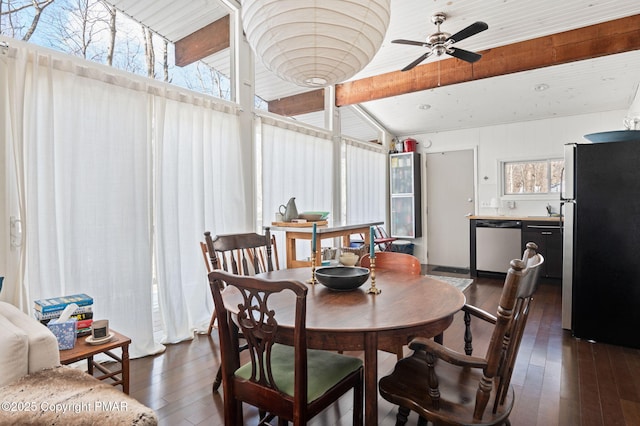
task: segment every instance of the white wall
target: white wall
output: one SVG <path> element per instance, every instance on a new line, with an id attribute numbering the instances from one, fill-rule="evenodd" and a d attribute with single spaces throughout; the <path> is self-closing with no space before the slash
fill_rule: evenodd
<path id="1" fill-rule="evenodd" d="M 582 135 L 598 132 L 623 129 L 623 119 L 628 111 L 617 110 L 584 115 L 557 118 L 442 132 L 410 135 L 418 141 L 418 150 L 425 153 L 477 148 L 476 205 L 476 214 L 487 215 L 496 215 L 496 209 L 479 206 L 484 202 L 488 203 L 492 198 L 500 199 L 499 160 L 507 160 L 563 157 L 563 146 L 568 143 L 589 143 Z M 513 216 L 546 216 L 546 205 L 551 204 L 554 210 L 558 212 L 560 203 L 559 194 L 549 197 L 530 200 L 515 199 L 516 209 L 508 209 L 503 201 L 504 207 L 499 209 L 498 213 Z M 420 259 L 424 258 L 424 247 L 427 241 L 423 238 L 415 240 L 416 248 L 415 253 Z M 426 181 L 423 173 L 423 200 L 426 200 Z M 429 235 L 426 226 L 422 235 Z M 431 145 L 425 149 L 430 140 Z M 426 224 L 426 216 L 422 223 Z"/>

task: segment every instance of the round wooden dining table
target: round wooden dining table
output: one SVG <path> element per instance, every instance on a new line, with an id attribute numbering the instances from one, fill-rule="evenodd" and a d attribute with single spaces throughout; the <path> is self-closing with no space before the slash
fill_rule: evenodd
<path id="1" fill-rule="evenodd" d="M 452 323 L 454 314 L 462 308 L 466 298 L 462 292 L 450 284 L 422 275 L 414 275 L 388 270 L 375 270 L 376 286 L 382 293 L 375 295 L 366 292 L 371 285 L 371 278 L 356 290 L 344 292 L 333 291 L 319 283 L 308 285 L 306 326 L 308 348 L 342 351 L 364 351 L 365 425 L 377 425 L 377 392 L 378 362 L 377 355 L 379 343 L 391 348 L 405 345 L 415 336 L 433 337 L 444 331 Z M 294 306 L 285 303 L 279 304 L 277 298 L 271 297 L 270 304 L 275 311 L 279 326 L 278 339 L 283 343 L 292 343 Z M 259 274 L 259 277 L 274 280 L 295 280 L 305 282 L 311 277 L 311 268 L 294 268 Z M 223 292 L 224 303 L 231 312 L 237 313 L 237 294 L 232 287 Z"/>

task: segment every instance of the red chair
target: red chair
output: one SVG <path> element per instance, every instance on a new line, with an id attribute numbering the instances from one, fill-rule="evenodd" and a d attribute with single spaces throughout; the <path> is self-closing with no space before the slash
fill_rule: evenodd
<path id="1" fill-rule="evenodd" d="M 377 225 L 374 229 L 374 244 L 378 246 L 379 251 L 387 252 L 392 250 L 392 243 L 397 240 L 397 238 L 389 236 L 384 227 Z M 364 235 L 360 234 L 362 238 L 364 242 Z"/>
<path id="2" fill-rule="evenodd" d="M 386 231 L 382 226 L 376 226 L 374 232 L 375 230 L 375 237 L 374 242 L 378 247 L 382 251 L 392 251 L 392 243 L 397 240 L 397 238 L 389 236 Z"/>

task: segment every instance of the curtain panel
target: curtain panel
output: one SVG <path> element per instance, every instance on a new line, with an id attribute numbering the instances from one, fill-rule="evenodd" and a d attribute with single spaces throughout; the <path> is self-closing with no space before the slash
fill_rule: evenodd
<path id="1" fill-rule="evenodd" d="M 343 139 L 345 150 L 345 184 L 343 192 L 343 203 L 347 222 L 385 221 L 386 213 L 387 199 L 386 190 L 380 190 L 387 187 L 387 155 L 383 148 L 369 143 L 356 141 L 351 139 Z"/>
<path id="2" fill-rule="evenodd" d="M 135 84 L 128 87 L 111 83 L 115 79 L 77 64 L 30 49 L 16 49 L 13 57 L 8 60 L 9 114 L 11 125 L 12 168 L 17 184 L 15 196 L 23 231 L 21 256 L 24 273 L 16 282 L 23 310 L 30 311 L 34 299 L 86 292 L 94 298 L 93 312 L 96 319 L 109 318 L 111 326 L 132 338 L 132 357 L 155 352 L 163 349 L 153 342 L 151 307 L 152 252 L 151 247 L 151 163 L 150 159 L 148 97 L 144 84 Z"/>
<path id="3" fill-rule="evenodd" d="M 199 242 L 204 240 L 204 231 L 209 230 L 211 235 L 252 231 L 244 226 L 252 215 L 244 209 L 244 200 L 253 195 L 245 193 L 244 168 L 252 165 L 243 163 L 239 144 L 230 142 L 239 140 L 239 120 L 235 111 L 217 111 L 208 105 L 199 105 L 191 99 L 170 99 L 166 95 L 154 97 L 155 121 L 154 136 L 156 228 L 157 288 L 161 319 L 164 325 L 161 343 L 174 343 L 193 336 L 194 332 L 207 331 L 213 307 Z"/>
<path id="4" fill-rule="evenodd" d="M 257 192 L 262 195 L 258 204 L 261 205 L 264 225 L 270 225 L 280 205 L 286 205 L 288 200 L 293 197 L 299 213 L 306 211 L 333 211 L 332 200 L 334 174 L 338 166 L 333 164 L 333 143 L 328 132 L 312 129 L 283 120 L 263 117 L 259 118 L 261 162 L 260 167 L 261 186 Z M 282 268 L 285 258 L 283 233 L 276 233 L 279 256 Z M 310 255 L 310 245 L 299 242 L 300 246 L 296 248 L 298 257 L 302 258 Z"/>
<path id="5" fill-rule="evenodd" d="M 6 169 L 3 175 L 5 209 L 1 213 L 6 224 L 10 215 L 21 220 L 22 238 L 15 246 L 3 243 L 2 252 L 8 254 L 2 269 L 6 276 L 2 297 L 30 313 L 34 299 L 85 292 L 94 298 L 94 318 L 108 318 L 112 327 L 132 338 L 131 357 L 157 353 L 164 348 L 158 341 L 173 342 L 192 337 L 195 330 L 205 330 L 213 308 L 199 245 L 205 230 L 220 233 L 245 231 L 250 215 L 241 208 L 247 195 L 240 150 L 230 142 L 240 139 L 236 105 L 213 101 L 202 95 L 173 90 L 170 86 L 13 40 L 8 53 L 0 56 L 2 68 L 0 72 L 0 117 L 5 121 L 2 157 Z M 160 318 L 153 318 L 154 288 L 157 288 Z M 154 320 L 162 325 L 162 335 L 154 336 Z"/>

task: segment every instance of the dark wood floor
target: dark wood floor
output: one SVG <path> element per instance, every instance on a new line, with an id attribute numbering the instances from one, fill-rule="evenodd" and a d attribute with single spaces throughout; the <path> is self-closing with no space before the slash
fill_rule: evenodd
<path id="1" fill-rule="evenodd" d="M 516 396 L 516 404 L 510 418 L 513 425 L 563 425 L 640 425 L 640 350 L 576 340 L 566 331 L 561 329 L 561 293 L 559 282 L 543 282 L 538 291 L 522 343 L 512 381 Z M 167 346 L 166 352 L 157 356 L 131 360 L 131 395 L 157 412 L 161 425 L 223 425 L 221 393 L 211 394 L 211 384 L 219 364 L 217 337 L 215 331 L 212 336 L 198 335 L 194 340 Z M 501 280 L 480 278 L 465 291 L 467 301 L 494 313 L 502 284 Z M 312 421 L 312 425 L 350 425 L 351 395 L 347 394 L 335 405 Z M 457 316 L 453 324 L 445 333 L 445 344 L 462 351 L 462 316 Z M 395 408 L 379 397 L 379 417 L 381 425 L 393 425 L 395 420 Z M 379 372 L 382 376 L 393 368 L 396 356 L 380 352 L 379 357 Z M 481 327 L 474 329 L 475 355 L 481 355 L 486 347 L 480 343 L 491 331 Z M 245 407 L 245 424 L 256 424 L 257 411 L 250 407 Z M 414 414 L 409 424 L 415 424 L 416 418 Z"/>

